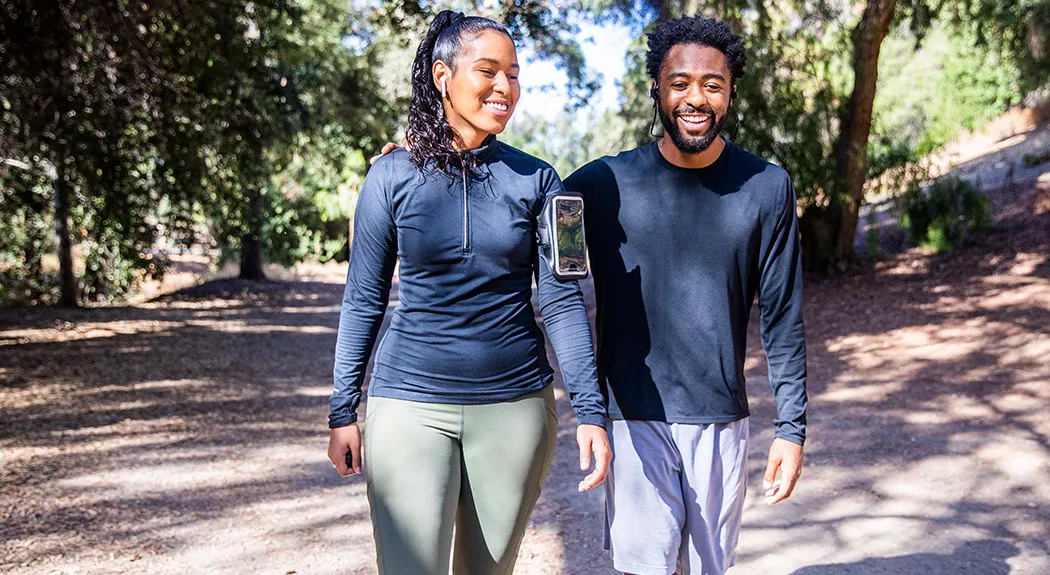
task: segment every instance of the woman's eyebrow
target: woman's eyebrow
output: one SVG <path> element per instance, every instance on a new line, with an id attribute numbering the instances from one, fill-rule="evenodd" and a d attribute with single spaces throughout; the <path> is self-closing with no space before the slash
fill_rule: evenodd
<path id="1" fill-rule="evenodd" d="M 482 57 L 475 60 L 474 63 L 483 62 L 488 62 L 498 66 L 502 65 L 500 61 L 492 58 Z M 510 67 L 515 68 L 521 68 L 516 62 L 510 65 Z"/>

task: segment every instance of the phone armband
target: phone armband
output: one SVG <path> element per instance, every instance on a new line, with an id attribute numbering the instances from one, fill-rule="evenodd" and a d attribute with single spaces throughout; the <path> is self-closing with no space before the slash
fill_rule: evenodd
<path id="1" fill-rule="evenodd" d="M 588 261 L 585 243 L 584 220 L 584 204 L 582 195 L 574 192 L 561 192 L 546 198 L 537 226 L 539 254 L 541 258 L 556 278 L 563 281 L 585 279 L 588 275 Z"/>

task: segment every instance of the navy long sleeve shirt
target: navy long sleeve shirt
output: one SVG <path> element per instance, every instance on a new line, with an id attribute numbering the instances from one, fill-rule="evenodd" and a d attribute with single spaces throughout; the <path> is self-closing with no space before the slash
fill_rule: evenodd
<path id="1" fill-rule="evenodd" d="M 368 173 L 356 208 L 349 270 L 338 330 L 329 427 L 343 427 L 355 421 L 365 370 L 385 313 L 396 262 L 400 259 L 398 301 L 386 333 L 376 351 L 368 395 L 432 403 L 479 404 L 503 401 L 542 389 L 554 379 L 531 302 L 533 277 L 537 279 L 540 313 L 554 348 L 579 424 L 605 425 L 605 402 L 599 390 L 589 323 L 578 283 L 558 281 L 537 257 L 536 222 L 546 197 L 563 190 L 561 181 L 551 166 L 491 137 L 473 153 L 478 167 L 464 179 L 413 166 L 409 152 L 400 149 L 380 158 Z"/>
<path id="2" fill-rule="evenodd" d="M 761 336 L 768 358 L 770 382 L 777 402 L 776 436 L 800 444 L 804 442 L 806 421 L 806 358 L 802 306 L 802 276 L 794 191 L 787 172 L 729 143 L 714 164 L 702 169 L 685 169 L 669 163 L 654 144 L 591 162 L 565 180 L 566 188 L 584 194 L 587 238 L 597 297 L 598 371 L 603 393 L 608 395 L 610 416 L 617 419 L 697 423 L 731 422 L 749 415 L 744 374 L 747 323 L 757 293 L 761 314 Z"/>

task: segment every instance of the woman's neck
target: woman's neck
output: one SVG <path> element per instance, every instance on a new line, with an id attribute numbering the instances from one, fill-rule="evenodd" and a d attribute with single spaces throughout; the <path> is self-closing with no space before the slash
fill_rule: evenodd
<path id="1" fill-rule="evenodd" d="M 449 106 L 446 105 L 446 116 L 453 131 L 454 135 L 453 146 L 458 150 L 470 150 L 480 147 L 484 141 L 490 134 L 479 130 L 469 123 L 465 121 L 454 112 L 449 111 Z"/>

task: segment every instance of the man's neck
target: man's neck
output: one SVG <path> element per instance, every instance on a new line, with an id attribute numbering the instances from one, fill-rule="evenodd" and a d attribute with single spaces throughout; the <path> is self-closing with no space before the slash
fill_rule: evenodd
<path id="1" fill-rule="evenodd" d="M 672 164 L 679 167 L 693 169 L 708 167 L 718 159 L 725 147 L 725 142 L 720 135 L 705 151 L 695 154 L 689 154 L 682 151 L 675 145 L 669 134 L 665 133 L 658 145 L 661 155 Z"/>

